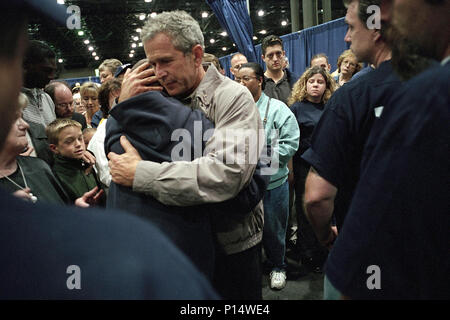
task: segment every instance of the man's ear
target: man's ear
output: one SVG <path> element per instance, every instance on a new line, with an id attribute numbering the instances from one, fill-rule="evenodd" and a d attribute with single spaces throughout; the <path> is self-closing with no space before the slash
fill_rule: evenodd
<path id="1" fill-rule="evenodd" d="M 378 30 L 374 29 L 373 32 L 374 32 L 373 34 L 373 38 L 374 42 L 376 42 L 380 41 L 381 37 L 381 33 L 380 30 Z"/>
<path id="2" fill-rule="evenodd" d="M 60 154 L 59 153 L 57 145 L 53 144 L 49 144 L 49 147 L 52 152 L 56 154 Z"/>
<path id="3" fill-rule="evenodd" d="M 202 65 L 203 57 L 203 53 L 204 53 L 203 49 L 201 45 L 197 44 L 192 49 L 192 51 L 191 51 L 194 58 L 195 65 L 198 66 Z"/>

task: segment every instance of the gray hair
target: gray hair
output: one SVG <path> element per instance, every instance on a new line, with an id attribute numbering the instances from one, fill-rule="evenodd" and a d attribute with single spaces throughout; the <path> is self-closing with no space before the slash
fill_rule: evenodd
<path id="1" fill-rule="evenodd" d="M 172 39 L 173 44 L 176 49 L 181 51 L 185 54 L 190 53 L 193 46 L 200 44 L 204 49 L 204 37 L 198 22 L 191 17 L 187 12 L 179 10 L 161 13 L 153 17 L 149 17 L 141 32 L 141 38 L 142 42 L 148 41 L 160 33 L 164 33 Z"/>

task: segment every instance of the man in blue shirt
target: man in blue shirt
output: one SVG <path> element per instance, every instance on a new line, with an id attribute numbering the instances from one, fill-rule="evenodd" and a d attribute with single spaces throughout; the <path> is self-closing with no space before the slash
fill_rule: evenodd
<path id="1" fill-rule="evenodd" d="M 332 216 L 334 212 L 338 231 L 342 228 L 344 220 L 354 189 L 359 178 L 359 165 L 363 148 L 375 117 L 374 110 L 385 104 L 387 98 L 397 90 L 400 85 L 401 81 L 394 73 L 390 64 L 391 50 L 381 35 L 379 30 L 371 29 L 361 20 L 360 15 L 365 13 L 368 6 L 379 4 L 379 0 L 350 1 L 345 21 L 350 26 L 344 41 L 351 43 L 351 49 L 359 60 L 373 64 L 377 67 L 374 71 L 367 74 L 354 81 L 348 83 L 335 92 L 326 105 L 325 110 L 316 128 L 311 141 L 311 147 L 301 157 L 312 166 L 306 181 L 305 200 L 306 213 L 310 220 L 320 242 L 324 245 L 328 245 L 334 241 L 336 233 L 331 225 Z"/>
<path id="2" fill-rule="evenodd" d="M 448 126 L 450 122 L 449 95 L 450 81 L 448 15 L 450 5 L 449 1 L 413 0 L 383 0 L 382 17 L 384 22 L 390 24 L 423 55 L 442 61 L 442 66 L 433 67 L 407 82 L 403 86 L 378 113 L 379 117 L 374 124 L 363 153 L 360 178 L 347 215 L 344 228 L 330 253 L 326 268 L 329 281 L 341 294 L 351 298 L 362 299 L 450 299 L 448 275 L 450 271 L 450 261 L 448 253 L 450 218 L 450 210 L 448 177 L 450 176 L 449 153 L 450 136 Z M 408 52 L 397 50 L 398 61 Z"/>

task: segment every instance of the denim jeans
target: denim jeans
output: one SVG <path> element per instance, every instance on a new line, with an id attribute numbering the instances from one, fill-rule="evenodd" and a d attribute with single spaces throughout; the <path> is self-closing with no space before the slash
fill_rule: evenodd
<path id="1" fill-rule="evenodd" d="M 274 189 L 266 191 L 263 201 L 264 209 L 263 245 L 268 261 L 272 265 L 274 270 L 280 271 L 286 268 L 285 258 L 286 244 L 286 234 L 289 215 L 289 189 L 288 180 L 280 186 Z"/>

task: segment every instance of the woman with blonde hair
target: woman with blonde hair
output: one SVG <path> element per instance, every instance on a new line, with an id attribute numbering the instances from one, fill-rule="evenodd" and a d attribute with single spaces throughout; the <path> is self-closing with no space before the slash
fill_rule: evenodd
<path id="1" fill-rule="evenodd" d="M 88 129 L 89 128 L 97 128 L 98 125 L 103 116 L 100 111 L 100 108 L 98 100 L 98 93 L 99 89 L 98 85 L 92 82 L 84 82 L 80 89 L 81 101 L 82 106 L 84 106 L 86 110 L 85 116 Z"/>
<path id="2" fill-rule="evenodd" d="M 301 262 L 313 271 L 320 272 L 323 263 L 326 256 L 326 252 L 325 248 L 321 247 L 303 211 L 303 197 L 305 180 L 310 167 L 305 161 L 301 159 L 301 155 L 309 148 L 313 130 L 319 121 L 324 109 L 325 105 L 335 90 L 335 82 L 327 71 L 319 66 L 316 66 L 306 70 L 300 78 L 295 84 L 288 102 L 297 119 L 300 129 L 300 141 L 298 150 L 293 158 L 294 188 L 295 188 L 297 221 L 297 248 Z"/>
<path id="3" fill-rule="evenodd" d="M 333 78 L 336 82 L 338 87 L 340 87 L 346 83 L 346 82 L 350 81 L 353 76 L 362 69 L 362 64 L 358 62 L 357 58 L 352 51 L 349 49 L 343 52 L 338 59 L 337 64 L 338 68 L 337 70 L 338 74 Z"/>

